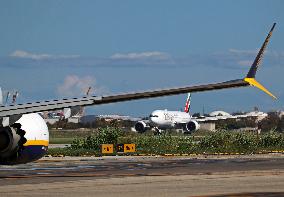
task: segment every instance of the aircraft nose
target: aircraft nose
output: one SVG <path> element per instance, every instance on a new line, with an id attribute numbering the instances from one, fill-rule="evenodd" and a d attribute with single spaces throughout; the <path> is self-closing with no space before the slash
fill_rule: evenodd
<path id="1" fill-rule="evenodd" d="M 154 123 L 158 122 L 157 121 L 158 116 L 153 114 L 152 113 L 149 117 L 150 122 Z"/>

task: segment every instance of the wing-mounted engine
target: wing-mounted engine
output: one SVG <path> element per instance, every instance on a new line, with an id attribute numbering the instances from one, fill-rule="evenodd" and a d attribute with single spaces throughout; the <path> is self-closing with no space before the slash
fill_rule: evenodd
<path id="1" fill-rule="evenodd" d="M 64 119 L 67 119 L 71 117 L 80 113 L 82 109 L 82 107 L 78 106 L 73 106 L 75 107 L 65 108 L 63 109 L 63 113 Z"/>
<path id="2" fill-rule="evenodd" d="M 34 161 L 42 157 L 46 153 L 49 139 L 48 130 L 45 122 L 40 115 L 36 114 L 26 114 L 21 117 L 18 121 L 10 126 L 0 127 L 0 164 L 9 165 L 25 163 L 29 162 Z"/>
<path id="3" fill-rule="evenodd" d="M 0 118 L 0 126 L 5 127 L 10 126 L 8 125 L 12 125 L 22 117 L 22 115 L 13 115 L 9 117 L 4 117 Z"/>
<path id="4" fill-rule="evenodd" d="M 200 125 L 197 121 L 193 120 L 189 121 L 189 122 L 185 124 L 184 131 L 186 133 L 192 133 L 200 129 Z"/>
<path id="5" fill-rule="evenodd" d="M 24 135 L 25 135 L 25 131 L 21 129 L 21 125 L 17 123 L 16 123 L 9 127 L 4 127 L 0 128 L 0 161 L 1 163 L 5 161 L 8 162 L 12 160 L 16 159 L 17 156 L 19 152 L 20 152 L 24 149 L 24 145 L 27 141 Z"/>
<path id="6" fill-rule="evenodd" d="M 142 121 L 138 121 L 135 125 L 134 127 L 135 129 L 138 133 L 142 133 L 149 129 L 150 129 L 150 127 L 146 122 Z"/>

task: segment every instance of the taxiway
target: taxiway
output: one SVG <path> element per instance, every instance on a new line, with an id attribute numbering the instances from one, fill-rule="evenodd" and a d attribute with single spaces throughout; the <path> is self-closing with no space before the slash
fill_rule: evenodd
<path id="1" fill-rule="evenodd" d="M 44 196 L 134 196 L 195 196 L 224 195 L 233 194 L 237 196 L 243 196 L 250 193 L 250 196 L 284 196 L 284 154 L 269 155 L 227 156 L 206 156 L 184 157 L 85 157 L 45 158 L 33 163 L 15 166 L 1 166 L 0 171 L 0 184 L 1 196 L 33 196 L 37 195 Z"/>

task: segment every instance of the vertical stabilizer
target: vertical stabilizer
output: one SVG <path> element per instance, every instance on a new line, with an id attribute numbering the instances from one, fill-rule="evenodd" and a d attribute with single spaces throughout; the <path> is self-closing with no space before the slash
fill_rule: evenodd
<path id="1" fill-rule="evenodd" d="M 189 113 L 190 113 L 190 104 L 191 100 L 190 102 L 191 98 L 191 94 L 189 92 L 188 94 L 185 106 L 184 111 L 184 112 Z"/>
<path id="2" fill-rule="evenodd" d="M 6 95 L 5 101 L 4 105 L 7 105 L 10 97 L 10 92 L 8 91 Z"/>
<path id="3" fill-rule="evenodd" d="M 3 96 L 1 86 L 0 89 L 0 105 L 3 105 Z"/>

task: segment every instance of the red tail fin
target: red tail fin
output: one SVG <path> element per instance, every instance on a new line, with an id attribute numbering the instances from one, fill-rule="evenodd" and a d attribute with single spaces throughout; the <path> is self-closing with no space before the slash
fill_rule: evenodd
<path id="1" fill-rule="evenodd" d="M 188 95 L 185 106 L 184 111 L 184 112 L 189 113 L 190 111 L 190 101 L 191 95 L 189 92 Z"/>

